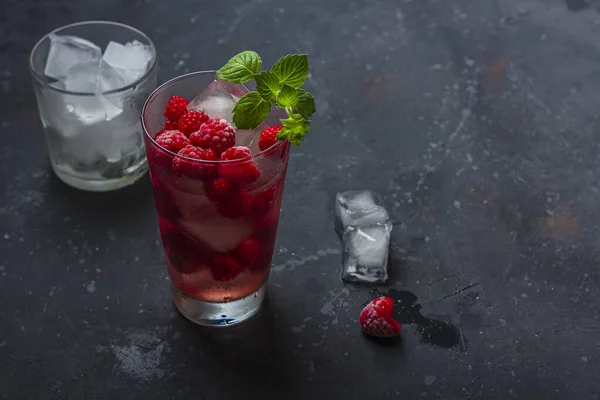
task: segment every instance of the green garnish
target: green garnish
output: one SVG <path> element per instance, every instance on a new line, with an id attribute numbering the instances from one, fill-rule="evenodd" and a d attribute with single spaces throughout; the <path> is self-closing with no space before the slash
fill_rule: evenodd
<path id="1" fill-rule="evenodd" d="M 288 118 L 280 120 L 283 126 L 277 136 L 277 140 L 288 140 L 294 145 L 299 145 L 310 128 L 310 118 L 315 111 L 315 102 L 313 96 L 301 87 L 309 74 L 308 59 L 307 54 L 293 54 L 285 56 L 275 63 L 271 70 L 261 72 L 262 60 L 256 52 L 250 51 L 244 51 L 234 56 L 220 69 L 216 73 L 218 78 L 229 83 L 240 84 L 254 79 L 256 83 L 256 91 L 249 92 L 238 101 L 233 110 L 233 121 L 238 129 L 254 129 L 268 117 L 272 106 L 286 110 Z"/>

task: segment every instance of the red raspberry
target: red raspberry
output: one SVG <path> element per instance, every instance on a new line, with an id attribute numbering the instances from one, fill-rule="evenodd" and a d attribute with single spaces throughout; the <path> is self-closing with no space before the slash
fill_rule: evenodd
<path id="1" fill-rule="evenodd" d="M 180 132 L 176 130 L 164 130 L 155 137 L 155 141 L 162 147 L 172 152 L 176 153 L 190 144 L 189 139 Z"/>
<path id="2" fill-rule="evenodd" d="M 260 150 L 265 150 L 273 146 L 278 141 L 276 137 L 278 133 L 284 126 L 273 126 L 265 128 L 261 133 L 258 144 Z"/>
<path id="3" fill-rule="evenodd" d="M 175 173 L 191 177 L 200 177 L 204 176 L 210 167 L 204 163 L 188 160 L 182 157 L 174 157 L 172 165 L 172 168 Z M 177 154 L 185 157 L 200 160 L 206 160 L 206 154 L 204 150 L 188 144 L 185 148 L 181 149 Z"/>
<path id="4" fill-rule="evenodd" d="M 218 210 L 221 215 L 228 218 L 235 219 L 240 218 L 247 215 L 251 213 L 253 207 L 253 203 L 252 198 L 248 193 L 244 192 L 235 192 L 220 201 L 218 205 Z"/>
<path id="5" fill-rule="evenodd" d="M 168 189 L 162 185 L 156 177 L 152 176 L 151 172 L 151 180 L 153 188 L 153 192 L 156 210 L 159 218 L 165 218 L 175 220 L 178 218 L 180 213 L 178 208 L 174 197 Z"/>
<path id="6" fill-rule="evenodd" d="M 258 218 L 254 220 L 255 233 L 260 236 L 266 238 L 272 235 L 276 232 L 278 223 L 279 215 L 279 210 L 277 209 Z"/>
<path id="7" fill-rule="evenodd" d="M 235 253 L 238 258 L 244 265 L 250 269 L 254 268 L 261 255 L 261 244 L 259 240 L 254 238 L 248 238 L 243 240 L 236 249 Z"/>
<path id="8" fill-rule="evenodd" d="M 185 136 L 189 137 L 191 133 L 196 131 L 210 118 L 202 112 L 196 111 L 189 111 L 182 115 L 178 122 L 178 128 Z"/>
<path id="9" fill-rule="evenodd" d="M 402 326 L 393 319 L 393 300 L 388 297 L 379 297 L 370 302 L 360 313 L 359 322 L 362 329 L 366 334 L 379 338 L 390 338 L 398 335 Z"/>
<path id="10" fill-rule="evenodd" d="M 190 138 L 192 144 L 205 148 L 209 148 L 215 150 L 218 155 L 235 145 L 235 128 L 225 120 L 217 118 L 209 119 L 195 132 L 191 133 Z"/>
<path id="11" fill-rule="evenodd" d="M 164 112 L 164 116 L 171 121 L 178 122 L 180 118 L 183 114 L 187 112 L 187 107 L 189 103 L 186 99 L 180 96 L 173 96 L 169 101 Z"/>
<path id="12" fill-rule="evenodd" d="M 159 225 L 161 237 L 166 254 L 171 266 L 181 273 L 186 274 L 194 272 L 200 264 L 198 259 L 201 254 L 201 250 L 196 242 L 181 230 L 182 229 L 168 219 L 159 218 Z"/>
<path id="13" fill-rule="evenodd" d="M 261 215 L 268 212 L 274 203 L 277 193 L 277 186 L 273 185 L 265 190 L 257 194 L 254 198 L 253 210 L 257 215 Z"/>
<path id="14" fill-rule="evenodd" d="M 234 279 L 243 271 L 243 267 L 233 256 L 227 255 L 220 255 L 214 258 L 210 266 L 211 271 L 214 279 L 221 282 L 225 282 L 230 281 Z"/>
<path id="15" fill-rule="evenodd" d="M 232 147 L 221 154 L 221 161 L 240 160 L 240 162 L 224 163 L 219 166 L 219 175 L 222 177 L 230 180 L 250 183 L 254 182 L 260 177 L 260 173 L 253 159 L 249 148 L 242 146 Z"/>
<path id="16" fill-rule="evenodd" d="M 166 120 L 165 123 L 164 128 L 165 126 L 165 130 L 178 130 L 178 123 L 174 121 L 168 120 Z"/>
<path id="17" fill-rule="evenodd" d="M 230 193 L 232 189 L 232 185 L 229 181 L 222 178 L 218 178 L 208 183 L 206 190 L 208 198 L 213 201 L 226 197 Z"/>

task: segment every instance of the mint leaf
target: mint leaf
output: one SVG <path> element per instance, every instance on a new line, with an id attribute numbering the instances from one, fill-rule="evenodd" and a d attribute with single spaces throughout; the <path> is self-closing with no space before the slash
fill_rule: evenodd
<path id="1" fill-rule="evenodd" d="M 264 99 L 269 100 L 275 96 L 277 96 L 279 91 L 279 79 L 273 73 L 269 71 L 265 71 L 258 74 L 254 76 L 256 83 L 256 87 L 257 91 Z"/>
<path id="2" fill-rule="evenodd" d="M 303 139 L 306 132 L 310 131 L 310 121 L 304 119 L 299 115 L 292 115 L 290 118 L 281 120 L 283 127 L 278 133 L 277 138 L 279 140 L 288 140 L 294 145 L 299 145 Z"/>
<path id="3" fill-rule="evenodd" d="M 309 70 L 308 63 L 308 58 L 306 54 L 292 54 L 284 57 L 277 61 L 271 70 L 272 73 L 278 78 L 280 83 L 286 84 L 294 88 L 299 88 L 304 82 L 308 75 Z"/>
<path id="4" fill-rule="evenodd" d="M 277 99 L 278 104 L 282 107 L 285 108 L 291 107 L 297 104 L 298 100 L 298 95 L 297 90 L 287 84 L 283 84 L 281 90 Z"/>
<path id="5" fill-rule="evenodd" d="M 292 112 L 295 114 L 299 114 L 306 119 L 309 119 L 315 111 L 315 101 L 312 95 L 303 89 L 297 89 L 298 97 L 297 104 L 292 107 Z"/>
<path id="6" fill-rule="evenodd" d="M 266 100 L 257 92 L 249 92 L 240 99 L 236 104 L 233 110 L 233 121 L 238 129 L 254 129 L 263 121 L 264 121 L 269 114 L 271 109 L 270 103 Z"/>
<path id="7" fill-rule="evenodd" d="M 244 51 L 232 57 L 220 70 L 216 71 L 217 77 L 230 83 L 243 83 L 251 80 L 260 70 L 262 66 L 262 61 L 259 55 L 253 51 Z"/>

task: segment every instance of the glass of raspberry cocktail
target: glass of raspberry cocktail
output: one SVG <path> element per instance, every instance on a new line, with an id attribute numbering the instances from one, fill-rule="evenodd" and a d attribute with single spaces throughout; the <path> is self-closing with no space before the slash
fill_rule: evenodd
<path id="1" fill-rule="evenodd" d="M 148 159 L 161 235 L 175 302 L 181 313 L 192 321 L 202 325 L 227 326 L 242 322 L 257 312 L 264 298 L 274 246 L 289 154 L 289 141 L 275 141 L 261 145 L 261 134 L 270 123 L 279 124 L 277 117 L 269 118 L 255 130 L 238 130 L 227 118 L 231 113 L 231 107 L 227 102 L 234 102 L 248 91 L 241 85 L 233 85 L 216 79 L 214 72 L 197 72 L 175 78 L 159 87 L 147 100 L 142 117 Z M 194 99 L 202 89 L 204 93 L 189 104 L 186 99 Z M 202 103 L 195 112 L 194 103 Z"/>
<path id="2" fill-rule="evenodd" d="M 172 79 L 155 90 L 146 101 L 142 114 L 147 156 L 162 240 L 175 303 L 181 313 L 195 323 L 208 326 L 231 326 L 245 321 L 257 312 L 264 299 L 274 246 L 291 143 L 298 146 L 311 126 L 309 119 L 315 110 L 313 97 L 301 87 L 308 75 L 308 56 L 299 54 L 285 56 L 268 71 L 261 71 L 262 61 L 256 52 L 246 51 L 235 56 L 219 71 L 196 72 Z M 241 83 L 256 80 L 256 91 L 251 92 Z"/>

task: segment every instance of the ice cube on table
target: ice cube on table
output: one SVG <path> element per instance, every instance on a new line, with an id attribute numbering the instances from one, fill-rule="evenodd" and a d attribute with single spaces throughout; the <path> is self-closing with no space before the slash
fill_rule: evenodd
<path id="1" fill-rule="evenodd" d="M 97 45 L 85 39 L 68 35 L 63 35 L 49 34 L 50 46 L 44 72 L 47 77 L 59 80 L 66 78 L 68 71 L 75 65 L 99 61 L 102 56 L 102 51 Z"/>
<path id="2" fill-rule="evenodd" d="M 365 190 L 352 190 L 338 193 L 336 197 L 335 214 L 336 212 L 336 230 L 341 237 L 348 226 L 359 227 L 370 226 L 376 224 L 390 224 L 389 214 L 383 205 L 383 201 L 379 195 L 371 191 Z"/>
<path id="3" fill-rule="evenodd" d="M 149 46 L 145 45 L 138 41 L 134 40 L 125 44 L 125 45 L 112 41 L 109 42 L 102 58 L 105 62 L 117 72 L 123 80 L 124 86 L 130 85 L 144 75 L 148 68 L 150 62 L 152 58 L 152 54 Z"/>
<path id="4" fill-rule="evenodd" d="M 342 280 L 348 282 L 361 282 L 371 284 L 384 284 L 388 278 L 387 267 L 391 227 L 390 223 L 382 225 L 374 225 L 366 227 L 357 227 L 349 226 L 345 231 L 343 235 L 344 250 L 343 253 Z"/>
<path id="5" fill-rule="evenodd" d="M 188 110 L 201 111 L 205 113 L 211 118 L 222 118 L 233 124 L 232 110 L 240 96 L 231 93 L 237 87 L 242 85 L 234 85 L 218 80 L 216 80 L 211 83 L 194 99 L 188 105 Z"/>

